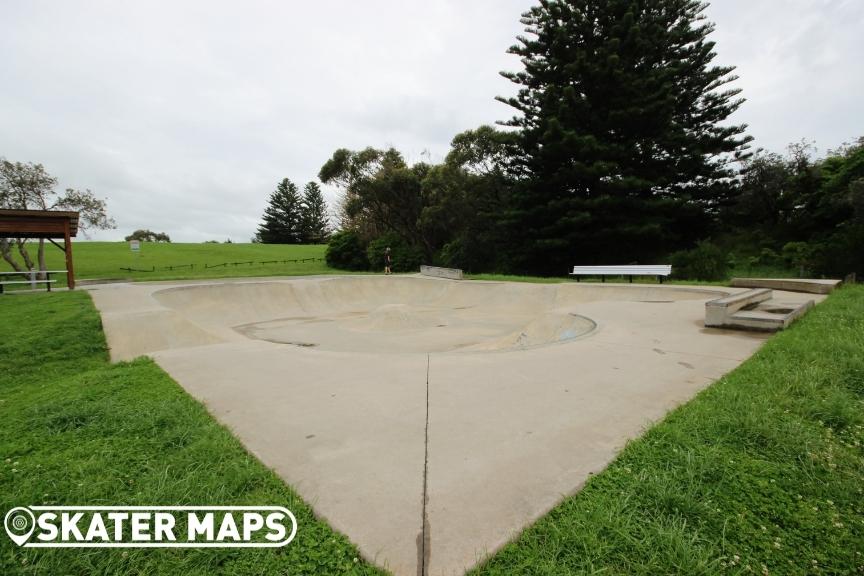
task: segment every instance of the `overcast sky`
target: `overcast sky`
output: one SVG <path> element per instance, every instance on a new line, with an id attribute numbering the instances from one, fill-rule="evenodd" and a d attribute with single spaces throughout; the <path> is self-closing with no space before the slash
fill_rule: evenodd
<path id="1" fill-rule="evenodd" d="M 167 232 L 174 241 L 231 240 L 245 242 L 253 235 L 269 194 L 281 178 L 288 177 L 300 186 L 313 178 L 335 149 L 395 146 L 411 160 L 441 161 L 455 133 L 512 116 L 511 109 L 493 99 L 514 89 L 497 71 L 518 69 L 518 60 L 505 52 L 520 32 L 519 14 L 535 2 L 527 0 L 319 0 L 315 2 L 265 1 L 76 1 L 0 0 L 0 155 L 10 160 L 41 162 L 65 187 L 88 188 L 106 199 L 119 229 L 91 234 L 94 239 L 120 239 L 138 227 Z M 757 146 L 776 151 L 803 138 L 814 141 L 821 153 L 864 135 L 861 101 L 864 90 L 864 0 L 716 0 L 707 13 L 716 24 L 717 63 L 736 65 L 746 103 L 732 119 L 747 124 Z"/>

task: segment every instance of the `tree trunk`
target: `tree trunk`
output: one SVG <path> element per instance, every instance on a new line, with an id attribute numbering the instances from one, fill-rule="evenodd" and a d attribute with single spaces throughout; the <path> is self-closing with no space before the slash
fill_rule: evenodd
<path id="1" fill-rule="evenodd" d="M 19 238 L 15 240 L 19 253 L 24 261 L 27 270 L 34 270 L 34 264 L 25 246 L 26 242 L 24 239 Z"/>
<path id="2" fill-rule="evenodd" d="M 15 259 L 11 251 L 11 247 L 9 239 L 4 238 L 0 238 L 0 253 L 5 261 L 16 271 L 25 272 L 20 265 Z"/>
<path id="3" fill-rule="evenodd" d="M 39 271 L 40 269 L 39 280 L 47 280 L 47 275 L 44 273 L 47 269 L 45 258 L 45 239 L 41 238 L 39 240 L 38 255 Z"/>

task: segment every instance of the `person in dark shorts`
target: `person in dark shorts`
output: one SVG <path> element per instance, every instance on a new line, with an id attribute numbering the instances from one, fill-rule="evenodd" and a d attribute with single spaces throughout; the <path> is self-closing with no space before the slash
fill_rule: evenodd
<path id="1" fill-rule="evenodd" d="M 385 251 L 384 258 L 385 269 L 384 271 L 386 276 L 392 273 L 391 267 L 392 263 L 391 250 L 388 246 Z"/>

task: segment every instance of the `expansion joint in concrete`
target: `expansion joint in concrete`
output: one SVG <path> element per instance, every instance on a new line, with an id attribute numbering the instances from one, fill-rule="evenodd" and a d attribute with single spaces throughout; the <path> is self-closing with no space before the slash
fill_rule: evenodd
<path id="1" fill-rule="evenodd" d="M 424 457 L 423 480 L 422 503 L 422 525 L 420 538 L 421 540 L 419 548 L 420 556 L 418 564 L 418 574 L 421 576 L 426 576 L 429 563 L 429 558 L 431 554 L 430 539 L 431 534 L 429 528 L 427 512 L 428 492 L 428 471 L 429 453 L 428 449 L 429 441 L 429 399 L 430 383 L 429 379 L 430 365 L 430 355 L 427 353 L 426 382 L 425 419 L 424 442 Z"/>

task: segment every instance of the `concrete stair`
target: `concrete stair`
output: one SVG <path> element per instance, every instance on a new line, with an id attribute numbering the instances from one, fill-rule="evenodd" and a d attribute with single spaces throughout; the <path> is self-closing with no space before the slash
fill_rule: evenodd
<path id="1" fill-rule="evenodd" d="M 787 328 L 796 319 L 800 317 L 816 304 L 813 300 L 789 305 L 773 301 L 773 291 L 769 289 L 754 289 L 706 302 L 706 327 L 711 327 L 773 332 Z"/>

